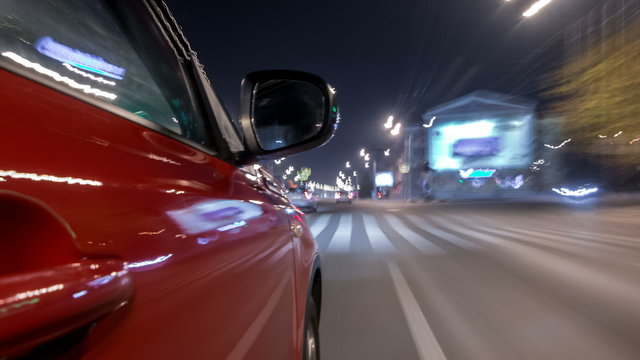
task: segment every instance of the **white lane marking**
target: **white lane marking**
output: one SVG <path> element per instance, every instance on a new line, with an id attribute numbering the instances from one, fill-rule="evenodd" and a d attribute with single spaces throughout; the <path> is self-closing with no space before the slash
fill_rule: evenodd
<path id="1" fill-rule="evenodd" d="M 456 231 L 469 237 L 485 241 L 492 244 L 496 245 L 500 245 L 506 242 L 504 239 L 489 235 L 479 232 L 471 230 L 466 227 L 450 221 L 445 218 L 441 218 L 437 217 L 435 221 L 442 222 L 446 222 L 456 226 L 455 229 Z"/>
<path id="2" fill-rule="evenodd" d="M 630 252 L 610 244 L 586 240 L 582 240 L 576 239 L 572 233 L 566 232 L 562 236 L 549 233 L 542 232 L 542 230 L 531 230 L 519 228 L 495 228 L 479 222 L 472 226 L 479 230 L 495 234 L 507 238 L 513 238 L 522 240 L 530 244 L 538 244 L 547 246 L 552 248 L 571 252 L 585 256 L 596 256 L 599 260 L 603 260 L 607 258 L 616 263 L 622 263 L 630 266 L 634 268 L 640 268 L 640 264 L 637 263 L 635 255 L 628 256 Z"/>
<path id="3" fill-rule="evenodd" d="M 393 245 L 382 231 L 378 225 L 377 222 L 373 216 L 368 214 L 363 216 L 364 220 L 364 227 L 374 252 L 382 254 L 387 253 L 393 253 L 397 252 L 396 248 Z"/>
<path id="4" fill-rule="evenodd" d="M 387 263 L 399 301 L 415 345 L 421 360 L 447 360 L 428 322 L 408 284 L 397 264 L 393 261 L 388 261 Z"/>
<path id="5" fill-rule="evenodd" d="M 510 228 L 500 229 L 483 226 L 477 226 L 478 228 L 487 232 L 491 232 L 499 235 L 520 238 L 519 234 L 529 236 L 523 240 L 535 241 L 550 246 L 561 249 L 568 249 L 584 253 L 580 249 L 584 248 L 597 249 L 609 251 L 614 251 L 618 250 L 614 247 L 605 243 L 594 242 L 576 239 L 575 236 L 568 232 L 562 236 L 549 232 L 545 232 L 533 229 L 534 230 L 519 228 Z"/>
<path id="6" fill-rule="evenodd" d="M 445 251 L 425 238 L 406 227 L 398 217 L 389 214 L 385 214 L 384 216 L 396 232 L 397 232 L 404 238 L 417 248 L 424 253 L 429 254 L 440 254 L 445 253 Z"/>
<path id="7" fill-rule="evenodd" d="M 425 231 L 430 233 L 436 236 L 468 250 L 474 251 L 482 248 L 477 244 L 462 238 L 454 234 L 443 231 L 431 226 L 431 227 L 424 223 L 425 220 L 415 215 L 408 215 L 409 220 L 419 227 Z"/>
<path id="8" fill-rule="evenodd" d="M 333 237 L 330 241 L 327 252 L 333 252 L 344 253 L 349 252 L 350 248 L 351 239 L 352 233 L 352 214 L 347 214 L 342 216 L 341 216 L 338 227 Z"/>
<path id="9" fill-rule="evenodd" d="M 262 311 L 260 312 L 231 352 L 226 358 L 228 360 L 236 360 L 244 359 L 248 351 L 252 347 L 263 332 L 267 321 L 272 317 L 274 312 L 277 308 L 277 305 L 281 303 L 281 300 L 286 288 L 286 285 L 292 281 L 289 277 L 285 276 L 271 295 L 264 305 Z"/>
<path id="10" fill-rule="evenodd" d="M 327 226 L 329 222 L 330 218 L 331 215 L 327 214 L 324 214 L 319 217 L 316 220 L 311 227 L 310 230 L 314 237 L 317 237 L 319 233 L 323 231 Z"/>
<path id="11" fill-rule="evenodd" d="M 506 256 L 510 257 L 519 263 L 523 267 L 529 271 L 547 279 L 565 285 L 568 291 L 576 292 L 582 297 L 595 299 L 604 303 L 611 302 L 614 298 L 619 308 L 635 309 L 640 301 L 640 293 L 635 280 L 627 276 L 623 277 L 608 271 L 604 271 L 591 265 L 569 260 L 564 256 L 552 253 L 518 243 L 501 239 L 460 228 L 456 230 L 475 237 L 493 244 L 492 248 Z M 632 316 L 639 316 L 640 312 L 635 311 Z"/>
<path id="12" fill-rule="evenodd" d="M 534 222 L 530 219 L 520 218 L 510 218 L 498 223 L 498 226 L 508 231 L 530 231 L 535 232 L 538 237 L 541 233 L 545 233 L 551 236 L 560 236 L 566 241 L 572 239 L 588 244 L 600 244 L 613 247 L 626 246 L 638 247 L 638 243 L 637 238 L 604 233 L 599 229 L 594 229 L 594 231 L 577 228 L 567 227 L 559 227 L 552 223 L 546 223 Z M 487 225 L 489 218 L 483 218 L 475 216 L 479 223 Z M 509 227 L 505 228 L 504 223 L 517 223 L 516 227 Z"/>

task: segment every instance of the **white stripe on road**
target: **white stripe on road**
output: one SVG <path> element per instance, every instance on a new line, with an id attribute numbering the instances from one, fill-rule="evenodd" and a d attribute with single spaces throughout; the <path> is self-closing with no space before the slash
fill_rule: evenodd
<path id="1" fill-rule="evenodd" d="M 342 216 L 341 216 L 338 227 L 335 233 L 328 246 L 327 252 L 333 252 L 344 253 L 349 252 L 350 248 L 351 239 L 352 233 L 352 214 L 347 214 Z"/>
<path id="2" fill-rule="evenodd" d="M 441 254 L 445 252 L 442 248 L 439 247 L 420 235 L 414 232 L 410 229 L 405 226 L 398 217 L 388 214 L 384 214 L 385 217 L 394 230 L 400 234 L 404 238 L 421 251 L 426 254 Z"/>
<path id="3" fill-rule="evenodd" d="M 393 245 L 382 231 L 378 225 L 377 222 L 373 216 L 368 214 L 363 216 L 364 220 L 364 227 L 374 252 L 382 254 L 389 253 L 393 253 L 397 252 L 396 248 Z"/>
<path id="4" fill-rule="evenodd" d="M 482 240 L 495 245 L 500 245 L 506 242 L 504 239 L 489 235 L 476 231 L 471 230 L 464 226 L 460 225 L 445 218 L 435 218 L 439 220 L 438 222 L 442 223 L 444 222 L 449 224 L 456 225 L 455 230 L 456 231 L 467 236 L 471 238 Z"/>
<path id="5" fill-rule="evenodd" d="M 317 237 L 319 233 L 323 231 L 327 226 L 330 219 L 331 215 L 327 214 L 324 214 L 319 217 L 316 220 L 311 227 L 310 230 L 314 237 Z"/>
<path id="6" fill-rule="evenodd" d="M 479 250 L 481 247 L 475 243 L 462 238 L 454 234 L 443 231 L 436 228 L 428 225 L 424 223 L 425 220 L 415 215 L 408 215 L 409 220 L 419 227 L 423 230 L 436 236 L 468 250 L 473 250 L 471 251 Z"/>
<path id="7" fill-rule="evenodd" d="M 511 218 L 497 224 L 508 231 L 519 231 L 521 232 L 528 231 L 537 236 L 542 236 L 543 233 L 557 238 L 562 238 L 564 243 L 568 241 L 573 243 L 582 242 L 584 245 L 593 244 L 589 246 L 605 246 L 613 248 L 625 247 L 626 246 L 638 247 L 638 243 L 637 238 L 599 232 L 599 228 L 592 231 L 586 231 L 580 228 L 564 227 L 560 227 L 539 221 L 535 222 L 528 218 Z M 475 216 L 479 223 L 487 226 L 487 218 Z M 505 227 L 502 223 L 516 223 L 518 227 Z"/>
<path id="8" fill-rule="evenodd" d="M 417 350 L 421 360 L 446 360 L 445 356 L 415 297 L 397 264 L 393 261 L 388 261 L 387 265 L 391 274 L 395 289 Z"/>
<path id="9" fill-rule="evenodd" d="M 473 227 L 479 230 L 497 235 L 506 239 L 511 238 L 515 238 L 530 244 L 538 244 L 563 251 L 567 251 L 584 256 L 596 257 L 600 260 L 607 260 L 615 263 L 627 265 L 640 270 L 640 265 L 636 260 L 636 256 L 629 253 L 629 251 L 615 246 L 608 243 L 577 239 L 573 233 L 566 232 L 562 235 L 555 235 L 551 233 L 546 233 L 541 230 L 531 230 L 514 227 L 504 228 L 505 227 L 498 228 L 478 222 Z"/>

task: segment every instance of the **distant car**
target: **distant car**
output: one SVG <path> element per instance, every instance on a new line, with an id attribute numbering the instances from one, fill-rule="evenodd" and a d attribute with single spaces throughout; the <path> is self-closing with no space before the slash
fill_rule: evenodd
<path id="1" fill-rule="evenodd" d="M 288 201 L 283 187 L 258 164 L 320 146 L 331 138 L 339 115 L 331 86 L 313 74 L 282 70 L 261 71 L 248 74 L 241 84 L 240 134 L 221 103 L 194 52 L 161 0 L 9 0 L 0 2 L 0 120 L 2 124 L 0 186 L 0 359 L 272 359 L 285 360 L 318 359 L 321 294 L 320 258 L 317 245 L 303 215 Z"/>
<path id="2" fill-rule="evenodd" d="M 336 204 L 345 203 L 352 204 L 353 194 L 352 192 L 344 191 L 339 191 L 335 193 Z"/>
<path id="3" fill-rule="evenodd" d="M 287 194 L 287 196 L 291 203 L 300 209 L 313 212 L 317 211 L 318 201 L 318 196 L 306 189 L 297 187 L 299 188 L 290 188 Z"/>

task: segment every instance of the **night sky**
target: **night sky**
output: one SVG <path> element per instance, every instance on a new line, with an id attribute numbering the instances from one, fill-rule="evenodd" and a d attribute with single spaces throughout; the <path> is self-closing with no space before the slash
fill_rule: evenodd
<path id="1" fill-rule="evenodd" d="M 191 1 L 166 0 L 200 58 L 214 86 L 234 119 L 238 117 L 240 81 L 248 72 L 265 69 L 295 69 L 319 74 L 337 89 L 342 122 L 334 138 L 326 146 L 288 158 L 287 165 L 311 167 L 313 180 L 333 184 L 338 170 L 344 169 L 345 162 L 359 163 L 357 153 L 361 147 L 374 148 L 402 147 L 400 143 L 385 132 L 382 125 L 390 114 L 405 125 L 421 123 L 420 114 L 431 107 L 473 91 L 483 89 L 539 98 L 545 84 L 539 78 L 562 61 L 562 28 L 600 0 L 555 0 L 534 17 L 524 19 L 521 15 L 535 0 L 405 0 L 391 1 L 369 0 L 285 1 L 281 0 Z"/>

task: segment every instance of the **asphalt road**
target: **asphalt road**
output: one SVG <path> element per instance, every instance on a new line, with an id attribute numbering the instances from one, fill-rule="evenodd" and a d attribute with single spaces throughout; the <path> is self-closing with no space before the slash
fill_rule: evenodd
<path id="1" fill-rule="evenodd" d="M 323 298 L 320 335 L 322 356 L 324 360 L 503 359 L 640 359 L 640 239 L 638 235 L 640 206 L 585 207 L 538 203 L 423 203 L 419 204 L 362 201 L 349 205 L 329 205 L 306 217 L 320 247 L 323 270 Z"/>

